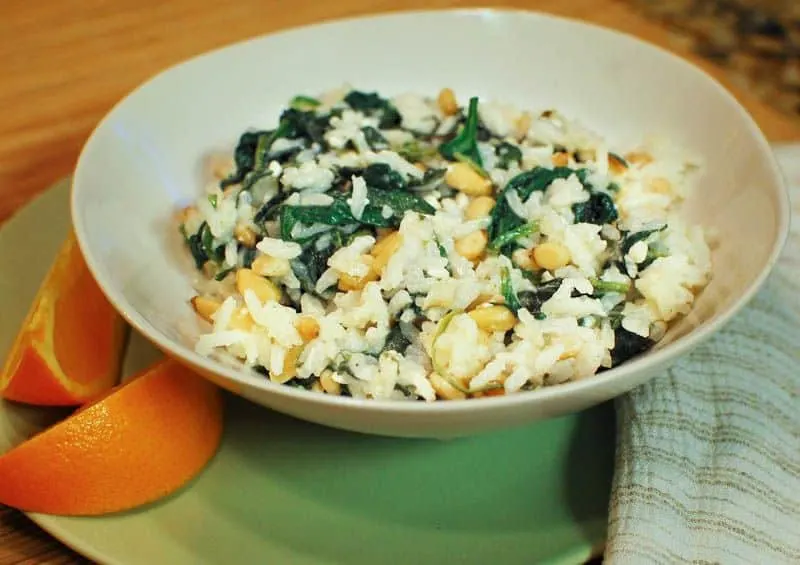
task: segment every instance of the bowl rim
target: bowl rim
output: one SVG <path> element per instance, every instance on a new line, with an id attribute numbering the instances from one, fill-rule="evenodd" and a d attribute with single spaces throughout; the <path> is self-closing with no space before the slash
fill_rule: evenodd
<path id="1" fill-rule="evenodd" d="M 574 396 L 591 395 L 615 383 L 630 382 L 636 374 L 650 366 L 663 366 L 691 350 L 714 334 L 744 307 L 762 287 L 775 266 L 788 238 L 790 226 L 790 200 L 784 177 L 766 137 L 750 114 L 729 90 L 701 67 L 666 49 L 632 34 L 593 23 L 540 11 L 506 8 L 467 8 L 423 10 L 388 10 L 341 17 L 288 27 L 213 48 L 169 66 L 146 79 L 117 102 L 97 124 L 87 139 L 78 157 L 70 193 L 70 212 L 77 241 L 90 272 L 112 305 L 132 327 L 160 349 L 184 363 L 220 377 L 238 385 L 248 385 L 290 400 L 328 408 L 353 409 L 366 413 L 413 414 L 424 412 L 454 414 L 483 412 L 515 407 L 540 405 Z M 778 201 L 776 234 L 765 267 L 733 302 L 713 319 L 700 325 L 666 346 L 591 377 L 508 395 L 484 397 L 478 402 L 468 399 L 443 402 L 406 402 L 395 400 L 364 399 L 321 394 L 276 383 L 199 354 L 189 347 L 169 338 L 156 328 L 128 302 L 123 293 L 105 276 L 101 261 L 92 252 L 84 226 L 77 220 L 82 181 L 87 164 L 86 154 L 100 133 L 129 99 L 178 68 L 198 63 L 219 53 L 302 31 L 311 31 L 361 22 L 412 19 L 417 17 L 438 16 L 480 18 L 488 15 L 523 18 L 553 22 L 592 29 L 608 36 L 620 37 L 700 77 L 714 87 L 721 100 L 731 104 L 742 116 L 746 130 L 756 142 L 775 181 Z"/>

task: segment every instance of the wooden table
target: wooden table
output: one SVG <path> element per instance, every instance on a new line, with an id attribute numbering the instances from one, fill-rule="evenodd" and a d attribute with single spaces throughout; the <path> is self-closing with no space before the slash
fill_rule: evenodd
<path id="1" fill-rule="evenodd" d="M 3 77 L 0 87 L 0 223 L 34 195 L 71 171 L 84 141 L 99 119 L 127 92 L 162 68 L 214 47 L 279 29 L 321 20 L 359 14 L 400 9 L 501 5 L 538 10 L 579 18 L 622 30 L 671 49 L 703 67 L 730 88 L 731 82 L 720 69 L 699 60 L 671 41 L 669 32 L 635 12 L 628 3 L 620 0 L 513 0 L 509 2 L 483 1 L 411 0 L 401 3 L 385 0 L 296 0 L 291 4 L 277 0 L 171 0 L 86 0 L 64 3 L 57 0 L 4 0 L 0 28 L 0 68 Z M 0 508 L 0 565 L 27 563 L 80 563 L 81 559 L 42 532 L 19 513 Z M 771 141 L 800 140 L 800 121 L 781 114 L 748 94 L 731 88 L 754 116 Z"/>

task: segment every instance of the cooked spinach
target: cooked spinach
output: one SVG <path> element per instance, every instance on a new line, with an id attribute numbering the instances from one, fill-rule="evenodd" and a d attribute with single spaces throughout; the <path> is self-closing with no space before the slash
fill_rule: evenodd
<path id="1" fill-rule="evenodd" d="M 613 200 L 608 194 L 601 192 L 595 192 L 590 195 L 588 200 L 584 202 L 573 204 L 572 209 L 576 223 L 588 223 L 600 225 L 612 223 L 618 219 L 619 215 Z"/>
<path id="2" fill-rule="evenodd" d="M 318 100 L 312 97 L 301 95 L 297 95 L 290 101 L 289 106 L 294 109 L 302 111 L 308 111 L 320 106 L 321 102 Z"/>
<path id="3" fill-rule="evenodd" d="M 630 288 L 630 284 L 623 282 L 614 282 L 597 279 L 589 279 L 593 287 L 593 295 L 598 296 L 611 293 L 627 294 Z"/>
<path id="4" fill-rule="evenodd" d="M 186 240 L 188 246 L 196 267 L 197 269 L 201 269 L 208 260 L 209 258 L 205 251 L 201 238 L 200 232 L 190 235 Z"/>
<path id="5" fill-rule="evenodd" d="M 541 307 L 545 302 L 551 298 L 560 287 L 562 283 L 562 279 L 553 279 L 553 280 L 537 285 L 535 289 L 531 291 L 523 291 L 518 294 L 519 303 L 521 307 L 527 310 L 538 319 L 542 319 Z"/>
<path id="6" fill-rule="evenodd" d="M 314 224 L 322 224 L 330 226 L 340 226 L 353 223 L 354 219 L 348 205 L 342 197 L 336 197 L 330 206 L 295 206 L 283 205 L 280 209 L 280 227 L 282 240 L 297 241 L 292 235 L 293 228 L 299 223 L 308 226 Z"/>
<path id="7" fill-rule="evenodd" d="M 253 132 L 245 132 L 240 137 L 234 152 L 234 161 L 237 169 L 228 177 L 220 181 L 221 188 L 242 182 L 247 174 L 253 170 L 255 166 L 255 154 L 259 141 L 259 137 L 265 134 L 269 135 L 271 132 L 263 131 L 257 131 Z"/>
<path id="8" fill-rule="evenodd" d="M 286 194 L 278 194 L 265 203 L 256 213 L 253 218 L 254 223 L 261 224 L 266 221 L 274 219 L 281 205 L 286 198 Z"/>
<path id="9" fill-rule="evenodd" d="M 389 149 L 389 143 L 381 133 L 375 128 L 370 126 L 362 127 L 362 131 L 368 144 L 373 151 L 379 151 Z"/>
<path id="10" fill-rule="evenodd" d="M 496 153 L 498 161 L 498 167 L 507 170 L 515 161 L 519 166 L 522 161 L 522 153 L 518 146 L 508 142 L 503 141 L 496 146 Z"/>
<path id="11" fill-rule="evenodd" d="M 442 156 L 451 161 L 456 161 L 460 155 L 462 159 L 467 159 L 482 169 L 483 164 L 477 143 L 477 134 L 479 118 L 478 115 L 478 98 L 474 97 L 470 99 L 468 112 L 466 120 L 460 132 L 452 139 L 443 143 L 439 147 L 439 151 Z"/>
<path id="12" fill-rule="evenodd" d="M 515 229 L 524 223 L 524 220 L 515 214 L 508 203 L 506 196 L 511 191 L 516 191 L 522 202 L 526 201 L 534 191 L 544 191 L 555 179 L 565 179 L 577 172 L 569 167 L 557 167 L 550 169 L 537 167 L 531 170 L 521 173 L 512 178 L 498 196 L 497 204 L 492 211 L 489 232 L 490 241 L 495 241 L 502 235 Z"/>
<path id="13" fill-rule="evenodd" d="M 640 336 L 621 327 L 617 327 L 614 332 L 615 336 L 615 343 L 614 347 L 611 351 L 612 367 L 620 364 L 646 351 L 652 347 L 655 342 L 651 339 Z"/>
<path id="14" fill-rule="evenodd" d="M 388 100 L 383 98 L 375 92 L 369 93 L 354 90 L 348 93 L 344 98 L 344 102 L 348 104 L 352 109 L 363 113 L 370 116 L 375 116 L 379 118 L 379 128 L 383 129 L 387 129 L 399 126 L 402 120 L 398 111 Z"/>
<path id="15" fill-rule="evenodd" d="M 340 247 L 333 243 L 323 250 L 319 250 L 312 244 L 305 247 L 300 256 L 292 260 L 290 264 L 293 272 L 300 282 L 303 291 L 317 295 L 316 284 L 322 274 L 327 268 L 327 262 L 330 256 Z"/>
<path id="16" fill-rule="evenodd" d="M 368 186 L 367 193 L 368 203 L 361 217 L 361 222 L 377 227 L 397 227 L 407 211 L 412 211 L 428 215 L 435 214 L 435 208 L 418 195 L 407 191 L 396 190 L 390 191 L 373 189 Z M 388 206 L 394 212 L 387 218 L 383 217 L 383 206 Z"/>
<path id="17" fill-rule="evenodd" d="M 391 168 L 388 164 L 382 163 L 373 163 L 366 167 L 362 172 L 362 176 L 368 187 L 376 189 L 388 191 L 397 190 L 405 190 L 408 186 L 406 181 L 402 175 Z"/>
<path id="18" fill-rule="evenodd" d="M 202 248 L 207 258 L 216 262 L 220 262 L 224 255 L 224 246 L 220 245 L 215 248 L 213 244 L 215 241 L 207 222 L 204 221 L 201 225 L 198 231 L 198 234 Z"/>
<path id="19" fill-rule="evenodd" d="M 501 275 L 501 293 L 504 299 L 506 307 L 507 307 L 516 315 L 519 310 L 522 306 L 514 289 L 510 274 L 510 270 L 507 268 L 503 268 Z"/>
<path id="20" fill-rule="evenodd" d="M 313 385 L 318 379 L 314 376 L 310 376 L 310 377 L 303 379 L 299 377 L 295 377 L 284 383 L 286 385 L 291 387 L 304 389 L 307 390 L 311 390 Z"/>
<path id="21" fill-rule="evenodd" d="M 368 185 L 367 192 L 368 202 L 359 220 L 354 218 L 344 195 L 333 196 L 334 202 L 328 206 L 280 206 L 280 217 L 281 239 L 306 243 L 292 237 L 292 230 L 298 222 L 304 225 L 319 224 L 334 226 L 342 226 L 350 224 L 363 224 L 376 227 L 396 227 L 407 211 L 413 211 L 424 214 L 433 214 L 436 210 L 422 198 L 408 191 L 374 189 Z M 383 206 L 391 207 L 392 215 L 387 218 L 383 216 Z"/>
<path id="22" fill-rule="evenodd" d="M 521 225 L 516 228 L 506 231 L 490 242 L 488 248 L 490 252 L 497 253 L 505 247 L 520 238 L 529 236 L 538 229 L 538 222 L 529 222 L 531 223 Z"/>
<path id="23" fill-rule="evenodd" d="M 250 268 L 256 256 L 256 248 L 244 247 L 242 254 L 242 266 L 245 268 Z"/>
<path id="24" fill-rule="evenodd" d="M 410 181 L 408 187 L 416 192 L 425 192 L 433 190 L 440 186 L 444 179 L 447 169 L 443 168 L 430 168 L 426 170 L 421 179 Z"/>
<path id="25" fill-rule="evenodd" d="M 292 108 L 288 108 L 281 115 L 278 129 L 273 132 L 270 144 L 280 137 L 284 137 L 292 139 L 303 139 L 310 143 L 316 143 L 324 148 L 328 145 L 323 137 L 328 125 L 329 116 L 325 115 L 321 116 L 317 115 L 314 111 L 303 111 Z"/>
<path id="26" fill-rule="evenodd" d="M 437 149 L 432 145 L 423 142 L 417 139 L 415 139 L 404 143 L 397 151 L 402 157 L 411 162 L 416 162 L 423 161 L 432 157 L 437 154 Z"/>
<path id="27" fill-rule="evenodd" d="M 411 342 L 404 334 L 401 329 L 399 324 L 395 324 L 390 330 L 381 353 L 388 351 L 395 351 L 403 355 Z"/>
<path id="28" fill-rule="evenodd" d="M 216 281 L 220 281 L 224 280 L 227 276 L 229 274 L 234 271 L 234 267 L 230 267 L 225 269 L 221 269 L 214 277 Z"/>
<path id="29" fill-rule="evenodd" d="M 664 225 L 655 228 L 642 230 L 637 232 L 632 232 L 622 231 L 622 241 L 620 245 L 621 256 L 626 255 L 635 244 L 645 240 L 653 234 L 664 230 L 668 226 Z"/>

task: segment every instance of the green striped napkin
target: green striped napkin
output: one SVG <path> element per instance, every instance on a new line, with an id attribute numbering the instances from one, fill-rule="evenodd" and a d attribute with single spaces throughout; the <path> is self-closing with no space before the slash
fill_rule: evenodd
<path id="1" fill-rule="evenodd" d="M 769 564 L 800 563 L 800 145 L 776 147 L 776 152 L 792 191 L 793 221 L 791 236 L 777 269 L 761 292 L 720 334 L 677 363 L 668 373 L 616 401 L 619 434 L 612 494 L 606 562 L 612 564 L 671 563 Z"/>

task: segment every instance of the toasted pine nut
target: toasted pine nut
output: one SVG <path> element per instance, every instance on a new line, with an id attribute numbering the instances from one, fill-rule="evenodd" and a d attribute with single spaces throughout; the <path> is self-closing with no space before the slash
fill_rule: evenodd
<path id="1" fill-rule="evenodd" d="M 553 242 L 545 242 L 533 249 L 533 258 L 538 265 L 547 270 L 554 270 L 568 265 L 571 259 L 569 250 L 561 244 Z"/>
<path id="2" fill-rule="evenodd" d="M 358 277 L 352 276 L 346 273 L 341 273 L 339 277 L 338 286 L 339 290 L 344 291 L 354 291 L 363 289 L 368 282 L 374 281 L 379 278 L 379 273 L 373 269 L 374 259 L 371 255 L 362 255 L 362 260 L 370 266 L 368 273 L 362 277 Z"/>
<path id="3" fill-rule="evenodd" d="M 214 314 L 219 308 L 221 306 L 221 302 L 211 298 L 200 296 L 195 296 L 190 301 L 193 308 L 198 315 L 206 321 L 211 322 Z"/>
<path id="4" fill-rule="evenodd" d="M 274 382 L 281 384 L 286 383 L 297 375 L 297 362 L 299 357 L 303 350 L 303 346 L 296 346 L 291 348 L 287 351 L 284 359 L 283 370 L 280 374 L 276 375 L 270 372 L 270 379 Z"/>
<path id="5" fill-rule="evenodd" d="M 196 217 L 198 214 L 197 208 L 194 206 L 188 206 L 178 211 L 177 215 L 177 219 L 179 224 L 185 224 Z"/>
<path id="6" fill-rule="evenodd" d="M 250 248 L 255 247 L 256 243 L 256 234 L 252 229 L 245 225 L 241 224 L 237 224 L 234 229 L 234 235 L 237 240 L 245 246 Z"/>
<path id="7" fill-rule="evenodd" d="M 374 259 L 372 265 L 372 270 L 378 274 L 382 273 L 392 256 L 400 247 L 402 243 L 402 237 L 399 231 L 394 231 L 383 239 L 375 244 L 371 250 L 371 254 Z"/>
<path id="8" fill-rule="evenodd" d="M 436 373 L 432 372 L 429 376 L 429 380 L 433 388 L 439 397 L 446 400 L 457 400 L 466 398 L 466 394 L 457 389 Z"/>
<path id="9" fill-rule="evenodd" d="M 321 393 L 325 392 L 322 386 L 319 381 L 315 381 L 311 386 L 311 390 L 314 392 Z"/>
<path id="10" fill-rule="evenodd" d="M 624 157 L 628 163 L 636 165 L 647 165 L 653 161 L 653 157 L 649 153 L 641 151 L 628 152 Z"/>
<path id="11" fill-rule="evenodd" d="M 447 116 L 455 115 L 458 111 L 458 106 L 456 97 L 453 90 L 450 88 L 444 88 L 439 93 L 437 100 L 438 105 L 443 114 Z"/>
<path id="12" fill-rule="evenodd" d="M 424 163 L 420 162 L 415 162 L 414 165 L 417 169 L 424 173 L 425 172 L 426 172 L 428 168 L 427 167 Z"/>
<path id="13" fill-rule="evenodd" d="M 661 177 L 654 177 L 649 182 L 649 188 L 654 192 L 662 194 L 669 194 L 671 191 L 671 184 L 667 178 Z"/>
<path id="14" fill-rule="evenodd" d="M 497 387 L 499 388 L 494 388 L 484 391 L 484 396 L 501 396 L 505 395 L 505 388 L 503 387 Z"/>
<path id="15" fill-rule="evenodd" d="M 473 220 L 488 217 L 496 204 L 494 199 L 489 196 L 479 196 L 471 200 L 465 211 L 465 217 L 469 220 Z"/>
<path id="16" fill-rule="evenodd" d="M 389 235 L 397 231 L 392 228 L 384 227 L 376 228 L 376 238 L 377 242 L 379 242 Z"/>
<path id="17" fill-rule="evenodd" d="M 236 283 L 237 291 L 244 296 L 246 290 L 250 290 L 254 292 L 260 301 L 264 303 L 271 301 L 279 302 L 281 298 L 281 291 L 273 282 L 257 274 L 251 269 L 241 268 L 236 273 Z"/>
<path id="18" fill-rule="evenodd" d="M 234 171 L 235 166 L 233 158 L 231 156 L 224 154 L 213 154 L 208 157 L 207 166 L 207 170 L 212 177 L 219 180 L 226 178 Z"/>
<path id="19" fill-rule="evenodd" d="M 260 255 L 252 262 L 252 270 L 261 276 L 272 277 L 278 277 L 283 276 L 289 273 L 291 269 L 290 263 L 288 259 L 274 257 L 264 254 L 265 255 Z"/>
<path id="20" fill-rule="evenodd" d="M 535 270 L 539 267 L 533 259 L 532 252 L 530 249 L 525 249 L 521 248 L 514 251 L 511 257 L 514 264 L 520 268 L 531 271 L 531 270 Z"/>
<path id="21" fill-rule="evenodd" d="M 617 158 L 614 154 L 609 153 L 608 157 L 608 161 L 609 169 L 613 174 L 620 175 L 624 173 L 627 169 L 626 163 Z"/>
<path id="22" fill-rule="evenodd" d="M 341 395 L 341 385 L 332 378 L 332 371 L 328 369 L 322 372 L 319 377 L 319 382 L 322 388 L 326 393 L 334 395 Z"/>
<path id="23" fill-rule="evenodd" d="M 254 321 L 246 308 L 242 307 L 236 310 L 231 317 L 229 324 L 229 327 L 233 329 L 249 332 L 254 327 Z"/>
<path id="24" fill-rule="evenodd" d="M 475 261 L 479 259 L 484 252 L 488 244 L 488 236 L 486 230 L 479 230 L 456 240 L 454 246 L 457 253 L 463 257 L 471 261 Z"/>
<path id="25" fill-rule="evenodd" d="M 567 152 L 559 151 L 561 152 L 554 153 L 551 158 L 553 165 L 558 166 L 567 166 L 569 163 L 569 156 Z"/>
<path id="26" fill-rule="evenodd" d="M 295 321 L 295 326 L 297 330 L 304 342 L 310 341 L 319 335 L 320 327 L 318 322 L 313 317 L 306 315 L 300 317 Z"/>
<path id="27" fill-rule="evenodd" d="M 479 328 L 486 332 L 507 331 L 511 329 L 515 326 L 517 321 L 515 316 L 507 307 L 498 305 L 494 305 L 475 309 L 468 314 L 476 323 Z"/>
<path id="28" fill-rule="evenodd" d="M 528 112 L 523 112 L 519 117 L 516 122 L 515 127 L 516 138 L 519 140 L 524 138 L 527 134 L 532 122 L 532 115 Z"/>
<path id="29" fill-rule="evenodd" d="M 453 188 L 471 196 L 482 196 L 492 194 L 492 186 L 490 181 L 482 176 L 468 164 L 463 162 L 458 162 L 450 165 L 445 175 L 445 182 Z"/>

